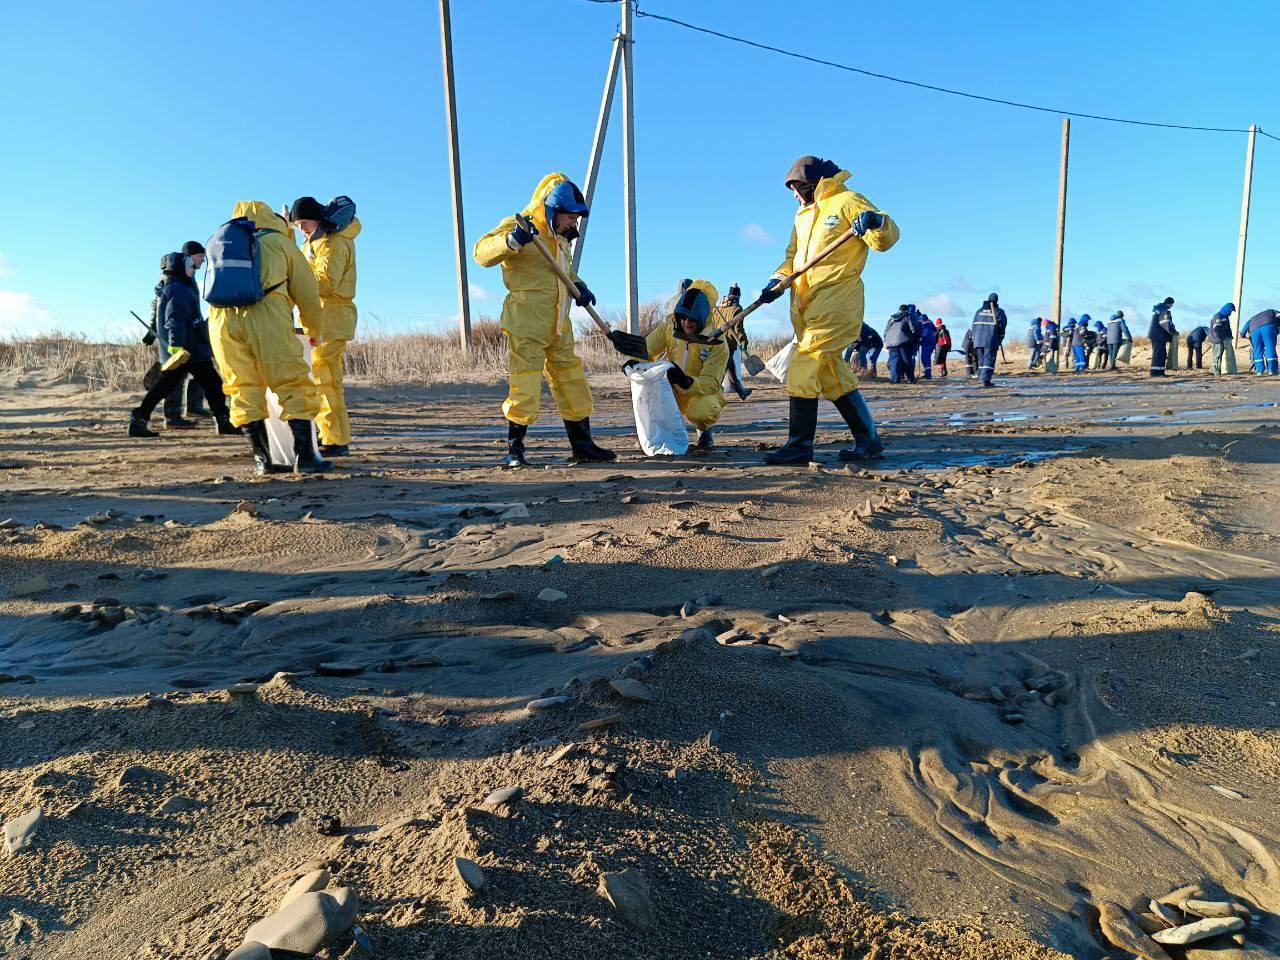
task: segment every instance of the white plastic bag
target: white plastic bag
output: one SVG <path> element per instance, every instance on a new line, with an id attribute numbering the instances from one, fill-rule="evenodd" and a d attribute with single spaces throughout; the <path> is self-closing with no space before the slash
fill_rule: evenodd
<path id="1" fill-rule="evenodd" d="M 677 456 L 685 454 L 689 447 L 687 428 L 676 402 L 673 390 L 667 378 L 667 372 L 673 365 L 670 361 L 662 360 L 631 365 L 626 372 L 631 386 L 635 419 L 639 443 L 646 456 L 668 455 Z"/>
<path id="2" fill-rule="evenodd" d="M 790 342 L 771 357 L 765 364 L 766 369 L 781 383 L 785 384 L 792 356 L 797 345 L 797 341 L 794 337 Z"/>
<path id="3" fill-rule="evenodd" d="M 266 395 L 269 418 L 266 422 L 266 427 L 272 463 L 292 468 L 295 464 L 296 460 L 291 429 L 281 417 L 282 408 L 276 395 L 268 388 Z M 303 348 L 305 362 L 310 366 L 312 348 L 308 337 L 304 334 L 297 334 Z M 317 443 L 316 429 L 312 424 L 312 441 L 314 447 Z"/>
<path id="4" fill-rule="evenodd" d="M 741 362 L 741 349 L 730 350 L 730 356 L 725 375 L 722 381 L 722 387 L 726 390 L 734 390 L 733 383 L 741 383 L 743 379 L 743 374 Z M 736 380 L 730 378 L 730 369 L 736 374 Z"/>

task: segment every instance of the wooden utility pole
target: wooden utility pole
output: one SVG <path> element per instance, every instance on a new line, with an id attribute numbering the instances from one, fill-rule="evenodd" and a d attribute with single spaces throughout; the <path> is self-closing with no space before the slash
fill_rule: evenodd
<path id="1" fill-rule="evenodd" d="M 592 205 L 601 157 L 605 143 L 623 45 L 622 34 L 615 36 L 590 157 L 583 189 L 586 203 L 589 209 Z M 589 215 L 579 221 L 579 236 L 575 244 L 572 259 L 572 266 L 574 274 L 578 272 L 583 254 L 586 233 L 591 219 Z"/>
<path id="2" fill-rule="evenodd" d="M 633 62 L 632 0 L 621 0 L 622 10 L 621 28 L 622 42 L 622 85 L 624 118 L 623 137 L 626 249 L 627 329 L 634 334 L 639 334 L 639 312 L 637 267 L 634 134 L 634 85 Z"/>
<path id="3" fill-rule="evenodd" d="M 1254 151 L 1257 129 L 1256 124 L 1251 124 L 1247 144 L 1243 194 L 1239 231 L 1234 290 L 1235 318 L 1231 348 L 1234 352 L 1236 338 L 1238 338 L 1244 311 L 1244 306 L 1242 302 L 1248 228 L 1251 199 L 1251 186 L 1254 157 Z"/>
<path id="4" fill-rule="evenodd" d="M 1055 323 L 1061 331 L 1062 311 L 1062 291 L 1067 190 L 1070 129 L 1070 118 L 1063 118 L 1058 209 L 1056 255 L 1054 281 L 1053 316 Z"/>
<path id="5" fill-rule="evenodd" d="M 450 149 L 450 166 L 455 235 L 458 292 L 460 311 L 460 341 L 462 352 L 470 352 L 472 342 L 464 219 L 454 77 L 449 0 L 440 0 L 441 33 L 447 127 Z"/>

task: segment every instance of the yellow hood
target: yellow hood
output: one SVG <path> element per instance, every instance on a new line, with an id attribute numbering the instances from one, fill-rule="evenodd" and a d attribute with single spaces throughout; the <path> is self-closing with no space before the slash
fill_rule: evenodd
<path id="1" fill-rule="evenodd" d="M 837 193 L 847 189 L 846 182 L 852 174 L 846 170 L 841 170 L 834 176 L 820 180 L 814 192 L 815 201 L 826 199 Z"/>
<path id="2" fill-rule="evenodd" d="M 539 232 L 544 237 L 551 237 L 552 231 L 546 217 L 545 202 L 552 189 L 561 182 L 570 180 L 564 173 L 555 172 L 547 175 L 543 178 L 535 189 L 529 203 L 522 212 L 523 216 L 533 221 Z"/>
<path id="3" fill-rule="evenodd" d="M 352 222 L 334 235 L 353 240 L 358 236 L 362 229 L 362 225 L 358 217 L 352 219 Z"/>
<path id="4" fill-rule="evenodd" d="M 273 231 L 287 236 L 289 232 L 288 226 L 278 213 L 272 210 L 270 206 L 261 200 L 238 201 L 233 211 L 233 218 L 245 217 L 253 222 L 256 229 Z"/>

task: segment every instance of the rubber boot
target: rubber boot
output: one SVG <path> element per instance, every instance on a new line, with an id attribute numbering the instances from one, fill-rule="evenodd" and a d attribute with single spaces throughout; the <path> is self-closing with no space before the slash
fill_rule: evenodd
<path id="1" fill-rule="evenodd" d="M 771 465 L 807 465 L 812 459 L 817 420 L 818 398 L 791 397 L 789 415 L 789 438 L 786 444 L 776 450 L 765 453 L 764 462 Z"/>
<path id="2" fill-rule="evenodd" d="M 527 425 L 516 423 L 508 420 L 508 447 L 505 466 L 509 468 L 516 468 L 528 466 L 525 456 L 525 438 L 528 429 Z"/>
<path id="3" fill-rule="evenodd" d="M 713 432 L 711 428 L 697 431 L 695 442 L 695 448 L 707 452 L 711 451 L 715 447 Z"/>
<path id="4" fill-rule="evenodd" d="M 143 418 L 136 413 L 131 413 L 127 430 L 127 435 L 132 438 L 156 438 L 160 436 L 156 431 L 149 429 L 148 420 Z"/>
<path id="5" fill-rule="evenodd" d="M 350 455 L 349 444 L 321 444 L 319 449 L 320 453 L 323 457 L 344 457 Z"/>
<path id="6" fill-rule="evenodd" d="M 244 432 L 242 429 L 233 425 L 228 415 L 222 415 L 215 418 L 217 435 L 221 436 L 240 435 Z"/>
<path id="7" fill-rule="evenodd" d="M 609 462 L 616 459 L 616 453 L 599 446 L 591 439 L 589 417 L 578 421 L 564 421 L 567 434 L 570 442 L 572 459 L 577 462 Z"/>
<path id="8" fill-rule="evenodd" d="M 884 446 L 878 435 L 870 410 L 859 390 L 855 390 L 833 402 L 848 426 L 855 442 L 853 447 L 839 450 L 838 456 L 843 461 L 856 461 L 868 459 L 877 459 L 883 456 Z"/>
<path id="9" fill-rule="evenodd" d="M 245 424 L 241 431 L 248 437 L 253 452 L 255 467 L 255 475 L 279 474 L 291 472 L 289 467 L 273 463 L 271 457 L 269 444 L 265 421 L 257 420 Z"/>
<path id="10" fill-rule="evenodd" d="M 175 418 L 166 418 L 165 425 L 167 429 L 193 429 L 198 426 L 197 421 L 180 416 Z"/>
<path id="11" fill-rule="evenodd" d="M 289 420 L 287 422 L 293 437 L 294 452 L 296 457 L 295 473 L 322 473 L 332 469 L 333 464 L 317 455 L 314 445 L 311 420 Z"/>

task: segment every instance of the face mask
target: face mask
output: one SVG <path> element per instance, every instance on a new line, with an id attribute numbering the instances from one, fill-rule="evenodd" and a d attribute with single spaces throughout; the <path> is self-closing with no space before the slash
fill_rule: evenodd
<path id="1" fill-rule="evenodd" d="M 561 232 L 561 235 L 567 240 L 571 242 L 575 241 L 579 237 L 580 233 L 576 225 L 570 225 Z"/>

